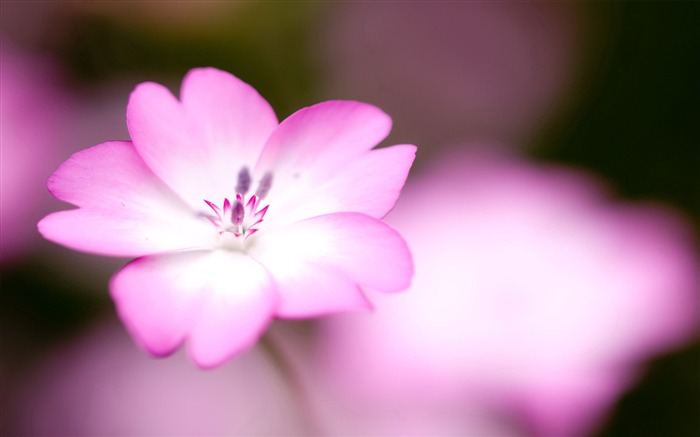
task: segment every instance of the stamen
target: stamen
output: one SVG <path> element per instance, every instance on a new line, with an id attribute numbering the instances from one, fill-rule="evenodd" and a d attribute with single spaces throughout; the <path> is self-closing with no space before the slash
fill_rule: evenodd
<path id="1" fill-rule="evenodd" d="M 236 237 L 241 237 L 245 240 L 258 231 L 257 227 L 262 221 L 270 205 L 265 206 L 259 209 L 261 200 L 258 196 L 254 195 L 247 199 L 244 194 L 238 193 L 233 201 L 228 198 L 224 198 L 223 207 L 221 208 L 214 203 L 207 200 L 203 200 L 211 209 L 216 215 L 206 214 L 202 214 L 204 218 L 210 221 L 218 230 L 220 236 L 225 240 L 231 236 Z M 259 184 L 264 188 L 267 187 L 268 191 L 271 183 L 271 175 Z M 221 243 L 226 245 L 229 243 Z"/>
<path id="2" fill-rule="evenodd" d="M 221 218 L 221 211 L 219 207 L 215 204 L 207 200 L 204 200 L 204 201 L 217 215 L 220 220 Z"/>
<path id="3" fill-rule="evenodd" d="M 260 182 L 256 191 L 255 195 L 260 199 L 264 198 L 268 194 L 272 184 L 273 177 L 271 172 L 267 172 L 263 177 Z"/>
<path id="4" fill-rule="evenodd" d="M 238 177 L 238 181 L 236 187 L 236 193 L 244 195 L 249 191 L 251 183 L 251 177 L 249 171 L 247 167 L 243 167 L 239 172 Z"/>
<path id="5" fill-rule="evenodd" d="M 223 211 L 223 217 L 231 217 L 231 204 L 228 198 L 225 198 L 224 200 Z"/>
<path id="6" fill-rule="evenodd" d="M 253 195 L 248 201 L 246 205 L 246 209 L 247 207 L 250 211 L 254 211 L 256 209 L 257 205 L 257 199 L 256 195 Z"/>
<path id="7" fill-rule="evenodd" d="M 269 207 L 269 205 L 267 205 L 259 211 L 254 214 L 254 218 L 259 220 L 260 222 L 264 218 L 265 214 Z"/>

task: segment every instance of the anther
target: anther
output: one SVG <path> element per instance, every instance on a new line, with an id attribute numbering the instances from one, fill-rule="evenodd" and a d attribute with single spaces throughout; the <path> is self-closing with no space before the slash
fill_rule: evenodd
<path id="1" fill-rule="evenodd" d="M 260 182 L 257 189 L 255 194 L 258 199 L 262 199 L 268 194 L 272 184 L 272 173 L 268 172 L 263 176 Z"/>
<path id="2" fill-rule="evenodd" d="M 239 172 L 238 177 L 236 188 L 236 193 L 244 195 L 249 191 L 251 183 L 251 177 L 249 171 L 247 167 L 243 167 Z"/>

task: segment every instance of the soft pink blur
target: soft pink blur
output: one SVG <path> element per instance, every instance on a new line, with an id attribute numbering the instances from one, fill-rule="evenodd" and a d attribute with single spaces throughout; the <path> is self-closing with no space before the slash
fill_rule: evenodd
<path id="1" fill-rule="evenodd" d="M 469 429 L 466 416 L 489 417 L 497 435 L 507 425 L 513 428 L 549 436 L 582 436 L 593 429 L 620 393 L 634 380 L 642 360 L 687 340 L 697 328 L 697 262 L 687 230 L 677 217 L 659 207 L 620 204 L 610 201 L 596 181 L 568 169 L 475 155 L 453 156 L 409 184 L 399 203 L 388 219 L 407 239 L 415 256 L 416 274 L 412 288 L 399 296 L 371 296 L 377 307 L 375 313 L 340 316 L 328 319 L 322 330 L 321 366 L 326 366 L 330 396 L 344 404 L 346 432 L 401 432 L 409 421 L 422 421 L 426 433 Z M 376 425 L 351 421 L 371 413 Z"/>
<path id="2" fill-rule="evenodd" d="M 322 43 L 319 52 L 330 94 L 373 102 L 386 109 L 397 121 L 396 132 L 414 140 L 425 149 L 457 140 L 486 139 L 508 145 L 524 145 L 551 115 L 566 104 L 581 68 L 584 28 L 578 4 L 564 2 L 344 2 L 335 4 L 324 31 L 318 39 Z"/>
<path id="3" fill-rule="evenodd" d="M 26 254 L 40 239 L 36 230 L 36 223 L 46 211 L 49 196 L 45 188 L 45 183 L 61 156 L 60 144 L 64 141 L 65 129 L 65 113 L 69 105 L 67 97 L 57 85 L 57 68 L 47 60 L 23 53 L 3 41 L 0 56 L 0 217 L 1 224 L 0 251 L 0 262 L 5 263 Z"/>
<path id="4" fill-rule="evenodd" d="M 93 328 L 72 344 L 67 345 L 46 359 L 41 367 L 28 375 L 25 396 L 18 400 L 22 414 L 19 432 L 23 435 L 62 436 L 148 436 L 263 435 L 302 435 L 303 423 L 299 420 L 298 407 L 282 377 L 263 350 L 254 349 L 214 371 L 204 372 L 196 369 L 181 351 L 167 360 L 149 359 L 135 347 L 120 327 L 112 322 Z"/>

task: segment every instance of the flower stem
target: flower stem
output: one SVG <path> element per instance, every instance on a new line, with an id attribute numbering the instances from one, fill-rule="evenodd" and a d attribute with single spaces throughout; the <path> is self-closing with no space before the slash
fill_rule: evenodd
<path id="1" fill-rule="evenodd" d="M 298 415 L 306 435 L 321 435 L 313 411 L 312 399 L 310 394 L 303 382 L 303 378 L 292 358 L 285 352 L 285 348 L 273 337 L 277 337 L 273 334 L 274 329 L 268 329 L 259 342 L 287 385 L 292 397 L 296 400 L 295 405 L 298 410 Z"/>

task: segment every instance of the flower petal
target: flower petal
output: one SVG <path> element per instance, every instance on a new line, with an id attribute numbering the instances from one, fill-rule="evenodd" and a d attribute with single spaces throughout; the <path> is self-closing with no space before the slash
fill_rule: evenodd
<path id="1" fill-rule="evenodd" d="M 277 125 L 277 119 L 271 107 L 253 88 L 228 73 L 211 68 L 192 69 L 184 79 L 181 92 L 182 102 L 178 101 L 169 90 L 161 85 L 149 82 L 139 85 L 132 94 L 127 109 L 127 124 L 134 143 L 139 153 L 150 168 L 187 201 L 199 208 L 203 199 L 218 201 L 231 194 L 236 184 L 236 175 L 244 165 L 252 168 L 267 139 Z"/>
<path id="2" fill-rule="evenodd" d="M 264 268 L 249 257 L 239 254 L 222 252 L 228 259 L 221 258 L 217 272 L 218 276 L 217 282 L 212 287 L 211 293 L 204 306 L 201 319 L 199 318 L 190 335 L 189 344 L 190 355 L 199 366 L 204 368 L 216 366 L 232 356 L 253 345 L 258 339 L 270 321 L 277 303 L 277 293 L 267 272 Z"/>
<path id="3" fill-rule="evenodd" d="M 270 135 L 278 125 L 278 120 L 271 106 L 255 89 L 229 73 L 213 68 L 192 69 L 183 80 L 182 93 L 182 103 L 188 117 L 194 118 L 203 127 L 208 147 L 222 147 L 217 153 L 232 157 L 236 162 L 248 163 L 252 169 Z"/>
<path id="4" fill-rule="evenodd" d="M 292 225 L 256 235 L 250 251 L 251 256 L 265 266 L 277 283 L 280 299 L 278 316 L 298 317 L 368 306 L 358 287 L 365 287 L 386 292 L 398 291 L 407 288 L 414 272 L 410 253 L 404 241 L 397 232 L 381 221 L 360 213 L 336 213 L 303 220 Z"/>
<path id="5" fill-rule="evenodd" d="M 283 121 L 271 136 L 256 167 L 256 175 L 260 177 L 269 171 L 273 174 L 273 186 L 267 201 L 272 205 L 266 221 L 281 219 L 291 222 L 318 215 L 336 212 L 351 211 L 361 212 L 378 218 L 383 217 L 393 206 L 404 183 L 415 154 L 415 146 L 403 146 L 369 151 L 388 135 L 392 119 L 376 107 L 358 102 L 346 101 L 330 101 L 302 109 Z"/>
<path id="6" fill-rule="evenodd" d="M 348 161 L 343 167 L 336 170 L 335 174 L 317 178 L 314 185 L 305 187 L 301 185 L 288 184 L 283 191 L 284 197 L 278 196 L 268 200 L 271 206 L 265 220 L 270 225 L 282 221 L 287 223 L 315 216 L 338 212 L 357 212 L 366 214 L 376 218 L 382 218 L 393 208 L 400 194 L 415 156 L 416 147 L 412 145 L 400 145 L 368 152 Z"/>
<path id="7" fill-rule="evenodd" d="M 302 259 L 280 259 L 265 266 L 271 271 L 281 291 L 279 304 L 276 313 L 278 317 L 294 318 L 312 317 L 344 311 L 363 310 L 373 308 L 369 302 L 355 280 L 334 266 L 321 265 Z"/>
<path id="8" fill-rule="evenodd" d="M 39 230 L 45 238 L 78 250 L 113 256 L 140 256 L 152 253 L 194 247 L 202 247 L 214 242 L 216 235 L 211 225 L 197 216 L 146 166 L 130 142 L 108 142 L 77 153 L 65 162 L 48 180 L 48 188 L 55 197 L 80 207 L 79 209 L 57 212 L 46 217 L 38 223 Z"/>
<path id="9" fill-rule="evenodd" d="M 128 264 L 113 277 L 110 284 L 110 291 L 120 317 L 136 341 L 151 353 L 157 356 L 168 355 L 178 348 L 190 330 L 195 318 L 201 313 L 202 300 L 205 295 L 201 289 L 202 278 L 197 271 L 203 257 L 202 252 L 185 252 L 180 253 L 140 258 Z"/>
<path id="10" fill-rule="evenodd" d="M 111 292 L 121 318 L 138 343 L 155 355 L 166 355 L 174 351 L 185 338 L 189 338 L 189 354 L 201 368 L 213 367 L 249 347 L 256 341 L 269 322 L 276 303 L 276 293 L 265 269 L 250 258 L 239 253 L 222 251 L 208 252 L 193 251 L 141 258 L 129 264 L 115 276 L 111 284 Z"/>
<path id="11" fill-rule="evenodd" d="M 372 149 L 387 136 L 391 128 L 391 118 L 375 106 L 353 101 L 327 101 L 299 110 L 283 121 L 272 134 L 265 147 L 258 163 L 258 170 L 276 169 L 282 166 L 304 170 L 320 162 L 327 163 L 342 164 L 347 158 Z"/>

